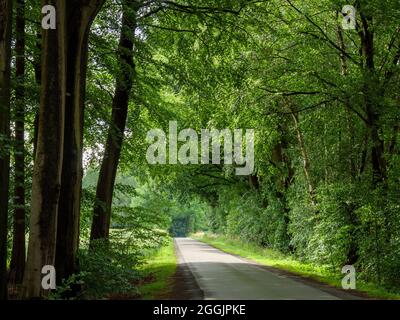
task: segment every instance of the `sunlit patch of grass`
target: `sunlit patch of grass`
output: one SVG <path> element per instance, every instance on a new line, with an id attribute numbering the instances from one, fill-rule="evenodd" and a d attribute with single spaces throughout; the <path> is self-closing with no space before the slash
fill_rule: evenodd
<path id="1" fill-rule="evenodd" d="M 167 244 L 146 258 L 146 263 L 141 268 L 143 276 L 143 281 L 137 285 L 142 299 L 149 300 L 157 299 L 168 294 L 172 289 L 173 284 L 171 280 L 176 271 L 177 263 L 174 250 L 173 240 L 171 238 Z"/>
<path id="2" fill-rule="evenodd" d="M 341 288 L 341 281 L 343 277 L 339 269 L 336 275 L 329 267 L 319 266 L 314 264 L 302 262 L 289 255 L 286 255 L 278 251 L 267 248 L 263 248 L 256 245 L 227 237 L 208 233 L 199 233 L 192 235 L 192 238 L 205 242 L 225 252 L 234 254 L 266 266 L 270 266 L 325 283 L 335 287 Z M 380 287 L 374 284 L 357 281 L 357 291 L 365 293 L 372 298 L 393 299 L 400 299 L 400 294 L 391 293 Z"/>

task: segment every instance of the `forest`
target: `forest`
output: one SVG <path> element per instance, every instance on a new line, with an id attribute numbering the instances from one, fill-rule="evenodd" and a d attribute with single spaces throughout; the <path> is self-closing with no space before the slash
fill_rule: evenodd
<path id="1" fill-rule="evenodd" d="M 140 287 L 149 257 L 171 245 L 171 237 L 183 237 L 200 232 L 267 249 L 339 275 L 343 265 L 355 266 L 358 280 L 394 294 L 400 294 L 400 35 L 400 2 L 396 0 L 73 0 L 0 0 L 0 299 L 108 299 L 113 295 L 143 297 Z M 44 288 L 42 279 L 44 266 L 53 267 L 56 272 L 56 285 Z"/>

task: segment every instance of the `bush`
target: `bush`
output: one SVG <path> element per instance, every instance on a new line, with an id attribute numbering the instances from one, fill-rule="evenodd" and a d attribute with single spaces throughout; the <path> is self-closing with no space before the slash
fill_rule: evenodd
<path id="1" fill-rule="evenodd" d="M 84 299 L 100 299 L 109 297 L 112 294 L 130 294 L 135 297 L 138 293 L 134 283 L 141 277 L 137 269 L 142 264 L 143 258 L 141 253 L 126 242 L 122 241 L 113 241 L 107 242 L 103 240 L 94 241 L 93 249 L 89 250 L 81 251 L 79 256 L 80 266 L 82 273 L 80 280 L 82 284 L 82 294 Z"/>

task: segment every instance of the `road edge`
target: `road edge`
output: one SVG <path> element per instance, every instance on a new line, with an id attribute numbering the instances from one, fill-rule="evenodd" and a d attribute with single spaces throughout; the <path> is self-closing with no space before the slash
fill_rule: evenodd
<path id="1" fill-rule="evenodd" d="M 178 246 L 175 237 L 173 240 L 174 247 L 174 251 L 177 261 L 177 268 L 175 273 L 172 279 L 173 282 L 172 291 L 166 298 L 168 300 L 204 300 L 204 293 L 199 284 L 189 265 L 185 260 Z"/>

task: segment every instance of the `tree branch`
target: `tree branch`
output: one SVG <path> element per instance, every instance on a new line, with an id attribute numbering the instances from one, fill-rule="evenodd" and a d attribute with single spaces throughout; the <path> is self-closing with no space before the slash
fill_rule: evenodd
<path id="1" fill-rule="evenodd" d="M 320 39 L 326 41 L 333 47 L 347 57 L 350 61 L 359 66 L 362 65 L 358 62 L 350 55 L 345 51 L 340 48 L 336 43 L 329 38 L 329 37 L 318 24 L 315 23 L 310 17 L 295 6 L 294 6 L 290 0 L 286 0 L 293 9 L 300 14 L 306 18 L 313 26 L 317 28 L 322 35 L 324 37 Z"/>

